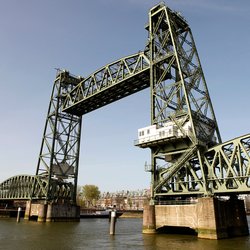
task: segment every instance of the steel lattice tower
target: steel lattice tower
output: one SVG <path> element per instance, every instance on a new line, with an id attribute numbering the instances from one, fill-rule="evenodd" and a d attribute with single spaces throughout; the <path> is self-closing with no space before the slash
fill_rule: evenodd
<path id="1" fill-rule="evenodd" d="M 78 78 L 71 75 L 66 71 L 57 70 L 58 72 L 54 84 L 48 110 L 39 157 L 36 173 L 36 176 L 43 180 L 44 185 L 43 192 L 39 198 L 45 199 L 49 201 L 58 201 L 62 200 L 75 203 L 78 173 L 79 151 L 80 145 L 81 125 L 82 117 L 62 112 L 62 105 L 66 94 L 68 93 L 80 82 L 81 78 Z"/>
<path id="2" fill-rule="evenodd" d="M 172 128 L 176 130 L 177 138 L 169 138 L 147 143 L 140 147 L 151 147 L 151 165 L 148 170 L 151 172 L 151 180 L 152 200 L 156 199 L 164 199 L 168 196 L 178 195 L 179 196 L 185 195 L 210 194 L 206 182 L 207 168 L 204 164 L 204 152 L 211 146 L 221 142 L 220 134 L 204 76 L 191 30 L 187 22 L 180 14 L 173 11 L 163 4 L 152 8 L 149 13 L 149 24 L 147 28 L 149 33 L 149 39 L 146 51 L 150 59 L 150 77 L 151 99 L 151 124 L 159 128 L 166 126 L 171 123 Z"/>

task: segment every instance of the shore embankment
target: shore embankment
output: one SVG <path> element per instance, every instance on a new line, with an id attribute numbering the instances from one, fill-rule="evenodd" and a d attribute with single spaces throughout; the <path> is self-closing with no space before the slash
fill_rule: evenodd
<path id="1" fill-rule="evenodd" d="M 143 218 L 143 211 L 141 210 L 127 210 L 123 211 L 123 214 L 119 217 L 122 218 Z"/>

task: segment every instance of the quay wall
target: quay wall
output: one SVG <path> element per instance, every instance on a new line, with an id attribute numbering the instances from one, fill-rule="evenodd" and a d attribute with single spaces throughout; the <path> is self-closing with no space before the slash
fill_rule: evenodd
<path id="1" fill-rule="evenodd" d="M 38 222 L 42 222 L 65 221 L 79 221 L 80 219 L 80 207 L 76 205 L 68 204 L 45 204 L 43 201 L 34 203 L 27 201 L 24 220 L 25 219 L 30 220 L 32 217 L 37 219 Z"/>
<path id="2" fill-rule="evenodd" d="M 158 230 L 165 227 L 191 228 L 196 232 L 199 238 L 216 239 L 228 238 L 233 237 L 247 235 L 249 234 L 248 227 L 244 205 L 244 201 L 236 199 L 222 200 L 215 198 L 207 197 L 209 198 L 202 198 L 198 199 L 196 204 L 182 205 L 149 205 L 144 207 L 143 222 L 143 233 L 157 233 Z"/>

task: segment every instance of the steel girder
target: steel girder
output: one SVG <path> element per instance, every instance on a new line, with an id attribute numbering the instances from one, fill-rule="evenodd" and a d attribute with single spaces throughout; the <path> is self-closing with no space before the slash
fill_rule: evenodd
<path id="1" fill-rule="evenodd" d="M 103 67 L 84 79 L 66 96 L 63 108 L 65 112 L 77 115 L 82 115 L 104 106 L 120 99 L 149 87 L 149 61 L 144 52 L 140 52 L 140 53 L 125 57 Z"/>

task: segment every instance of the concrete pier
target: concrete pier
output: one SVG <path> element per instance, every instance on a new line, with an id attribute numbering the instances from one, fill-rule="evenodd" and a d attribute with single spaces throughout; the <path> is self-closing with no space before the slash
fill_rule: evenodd
<path id="1" fill-rule="evenodd" d="M 30 216 L 31 202 L 32 201 L 27 201 L 26 204 L 26 206 L 24 218 L 25 220 L 29 220 Z"/>
<path id="2" fill-rule="evenodd" d="M 244 205 L 244 201 L 236 198 L 231 198 L 228 200 L 223 200 L 211 197 L 206 198 L 199 198 L 196 203 L 181 205 L 165 205 L 145 206 L 143 217 L 143 233 L 152 233 L 158 231 L 164 227 L 187 228 L 193 229 L 197 234 L 198 238 L 213 239 L 220 239 L 241 236 L 245 236 L 249 234 L 248 227 Z"/>
<path id="3" fill-rule="evenodd" d="M 46 221 L 47 222 L 51 222 L 52 220 L 52 211 L 53 207 L 52 204 L 48 204 L 47 208 Z"/>
<path id="4" fill-rule="evenodd" d="M 37 218 L 38 223 L 39 222 L 43 222 L 64 221 L 79 221 L 80 219 L 80 210 L 79 206 L 70 204 L 56 204 L 52 203 L 50 204 L 45 204 L 44 201 L 38 202 L 32 202 L 28 201 L 26 207 L 25 215 L 25 219 Z"/>
<path id="5" fill-rule="evenodd" d="M 155 214 L 155 206 L 153 205 L 144 205 L 143 216 L 143 233 L 148 234 L 152 234 L 156 233 L 156 229 Z"/>
<path id="6" fill-rule="evenodd" d="M 239 200 L 235 197 L 232 197 L 228 200 L 221 200 L 214 198 L 204 198 L 198 199 L 197 207 L 198 223 L 197 225 L 198 237 L 201 238 L 218 239 L 235 237 L 240 236 L 244 236 L 249 235 L 248 226 L 244 204 L 244 200 Z"/>
<path id="7" fill-rule="evenodd" d="M 226 202 L 223 202 L 217 199 L 211 198 L 200 198 L 202 199 L 198 199 L 198 202 L 196 207 L 197 217 L 196 229 L 198 233 L 198 238 L 217 239 L 228 238 L 227 228 L 227 224 L 226 220 L 227 216 L 226 209 Z"/>
<path id="8" fill-rule="evenodd" d="M 38 207 L 38 217 L 37 221 L 40 222 L 45 222 L 46 220 L 47 208 L 47 204 L 39 204 Z"/>
<path id="9" fill-rule="evenodd" d="M 246 212 L 243 200 L 238 200 L 235 198 L 233 198 L 228 201 L 228 207 L 231 208 L 227 210 L 228 214 L 227 213 L 228 233 L 229 237 L 233 237 L 237 236 L 248 235 L 249 233 L 248 225 L 247 221 Z"/>

